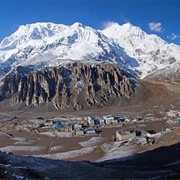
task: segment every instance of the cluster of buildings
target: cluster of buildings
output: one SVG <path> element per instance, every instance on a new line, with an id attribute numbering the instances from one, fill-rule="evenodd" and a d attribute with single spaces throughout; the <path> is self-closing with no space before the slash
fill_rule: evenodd
<path id="1" fill-rule="evenodd" d="M 160 137 L 162 135 L 172 131 L 171 129 L 167 128 L 166 130 L 159 132 L 157 132 L 153 130 L 145 131 L 146 130 L 141 131 L 137 131 L 133 130 L 125 131 L 124 130 L 116 131 L 116 140 L 119 141 L 124 141 L 133 140 L 136 144 L 143 145 L 141 146 L 148 144 L 153 144 L 155 142 L 156 138 Z"/>
<path id="2" fill-rule="evenodd" d="M 112 125 L 116 126 L 116 123 L 120 129 L 120 130 L 116 132 L 116 140 L 122 141 L 134 138 L 141 144 L 147 144 L 149 139 L 155 139 L 154 137 L 161 135 L 167 128 L 166 132 L 174 126 L 180 125 L 180 112 L 171 110 L 163 114 L 150 114 L 152 113 L 145 114 L 141 117 L 131 118 L 122 117 L 115 115 L 106 115 L 99 117 L 88 116 L 84 117 L 57 117 L 53 119 L 43 120 L 45 119 L 38 119 L 36 124 L 34 122 L 32 126 L 17 126 L 18 130 L 24 130 L 28 131 L 35 130 L 40 133 L 43 132 L 53 131 L 64 132 L 71 132 L 73 136 L 77 136 L 94 135 L 98 134 L 103 131 L 98 129 L 108 125 Z M 137 128 L 140 123 L 142 124 L 147 122 L 151 122 L 151 124 L 155 124 L 158 121 L 163 121 L 168 125 L 163 128 L 160 132 L 154 129 L 149 129 Z"/>
<path id="3" fill-rule="evenodd" d="M 179 117 L 180 119 L 180 111 L 170 110 L 166 112 L 166 115 L 169 117 L 174 118 L 178 118 Z"/>
<path id="4" fill-rule="evenodd" d="M 85 121 L 87 121 L 89 125 L 93 126 L 96 125 L 103 125 L 116 124 L 121 123 L 127 121 L 127 119 L 123 118 L 124 117 L 109 115 L 104 115 L 106 116 L 99 117 L 95 117 L 89 116 L 85 117 Z"/>
<path id="5" fill-rule="evenodd" d="M 180 112 L 178 111 L 170 110 L 165 113 L 165 114 L 160 115 L 150 114 L 152 113 L 145 114 L 143 118 L 137 118 L 137 120 L 132 120 L 133 123 L 134 121 L 134 127 L 127 130 L 128 129 L 122 129 L 118 131 L 116 131 L 116 140 L 119 141 L 124 141 L 133 140 L 136 144 L 145 145 L 149 143 L 152 144 L 155 142 L 156 138 L 160 137 L 162 135 L 170 132 L 175 128 L 176 128 L 180 127 Z M 148 129 L 151 128 L 153 129 Z"/>
<path id="6" fill-rule="evenodd" d="M 72 121 L 64 122 L 57 118 L 54 120 L 45 120 L 44 125 L 42 122 L 40 127 L 38 128 L 46 127 L 53 128 L 57 131 L 66 132 L 72 132 L 73 136 L 93 135 L 100 133 L 99 132 L 97 129 L 104 126 L 105 125 L 123 123 L 125 123 L 130 120 L 128 120 L 124 118 L 122 118 L 118 116 L 106 115 L 107 116 L 100 117 L 96 117 L 88 116 L 81 120 L 77 122 L 78 121 Z"/>

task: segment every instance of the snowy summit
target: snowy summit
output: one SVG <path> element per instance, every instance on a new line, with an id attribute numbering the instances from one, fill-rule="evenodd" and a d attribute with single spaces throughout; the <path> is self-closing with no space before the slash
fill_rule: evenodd
<path id="1" fill-rule="evenodd" d="M 60 24 L 48 23 L 39 23 L 23 25 L 19 27 L 19 29 L 10 36 L 3 39 L 0 45 L 0 76 L 1 78 L 9 72 L 18 66 L 30 66 L 36 69 L 39 69 L 46 66 L 55 66 L 62 65 L 76 61 L 80 61 L 86 63 L 104 62 L 115 63 L 119 65 L 123 68 L 141 78 L 143 78 L 147 75 L 155 71 L 169 66 L 173 66 L 176 62 L 180 62 L 180 57 L 177 52 L 180 52 L 180 46 L 173 44 L 169 44 L 156 35 L 149 35 L 140 28 L 129 23 L 122 25 L 115 23 L 111 23 L 103 30 L 96 30 L 88 26 L 85 26 L 77 22 L 70 26 Z"/>

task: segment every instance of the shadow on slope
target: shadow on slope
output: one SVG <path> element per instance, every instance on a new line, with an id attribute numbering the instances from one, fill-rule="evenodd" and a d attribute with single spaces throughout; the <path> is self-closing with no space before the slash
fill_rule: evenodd
<path id="1" fill-rule="evenodd" d="M 161 147 L 154 150 L 127 157 L 119 159 L 104 161 L 105 162 L 100 162 L 99 164 L 106 168 L 111 168 L 122 171 L 123 172 L 119 174 L 117 171 L 117 177 L 122 178 L 134 179 L 135 178 L 169 178 L 173 179 L 176 178 L 180 178 L 180 143 L 178 143 L 173 145 L 165 147 Z"/>
<path id="2" fill-rule="evenodd" d="M 53 179 L 101 179 L 126 179 L 159 178 L 172 178 L 170 179 L 180 178 L 180 143 L 178 143 L 173 145 L 156 149 L 152 151 L 147 152 L 124 158 L 111 160 L 98 163 L 92 163 L 85 161 L 78 161 L 74 162 L 53 160 L 40 158 L 15 156 L 10 154 L 0 153 L 0 178 L 12 179 L 25 178 L 35 178 L 42 179 L 46 178 Z"/>

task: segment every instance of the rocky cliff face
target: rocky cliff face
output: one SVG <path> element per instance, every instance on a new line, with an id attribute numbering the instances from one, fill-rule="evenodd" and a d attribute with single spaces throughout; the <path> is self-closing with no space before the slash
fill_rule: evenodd
<path id="1" fill-rule="evenodd" d="M 105 64 L 107 63 L 91 65 L 79 64 L 75 63 L 73 64 L 69 64 L 65 67 L 45 68 L 39 71 L 28 72 L 28 69 L 22 67 L 18 67 L 15 72 L 9 74 L 1 81 L 0 88 L 0 99 L 3 100 L 7 98 L 12 98 L 15 103 L 20 103 L 24 102 L 27 106 L 31 104 L 35 106 L 43 103 L 47 103 L 51 102 L 56 109 L 62 109 L 72 108 L 76 110 L 80 110 L 90 106 L 96 105 L 99 107 L 103 106 L 112 98 L 117 98 L 121 99 L 121 97 L 130 98 L 133 94 L 133 86 L 130 80 L 118 66 L 111 64 Z"/>

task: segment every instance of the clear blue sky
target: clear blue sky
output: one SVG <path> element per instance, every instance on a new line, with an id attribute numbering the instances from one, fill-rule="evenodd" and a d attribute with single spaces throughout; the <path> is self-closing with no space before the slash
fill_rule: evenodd
<path id="1" fill-rule="evenodd" d="M 5 37 L 17 30 L 19 26 L 31 23 L 40 22 L 51 22 L 69 25 L 73 24 L 75 22 L 81 22 L 82 24 L 90 26 L 97 29 L 102 29 L 104 24 L 107 22 L 117 22 L 120 24 L 124 24 L 125 22 L 129 22 L 135 25 L 140 27 L 149 34 L 154 33 L 158 35 L 168 42 L 172 42 L 180 45 L 180 0 L 0 0 L 0 41 Z"/>

